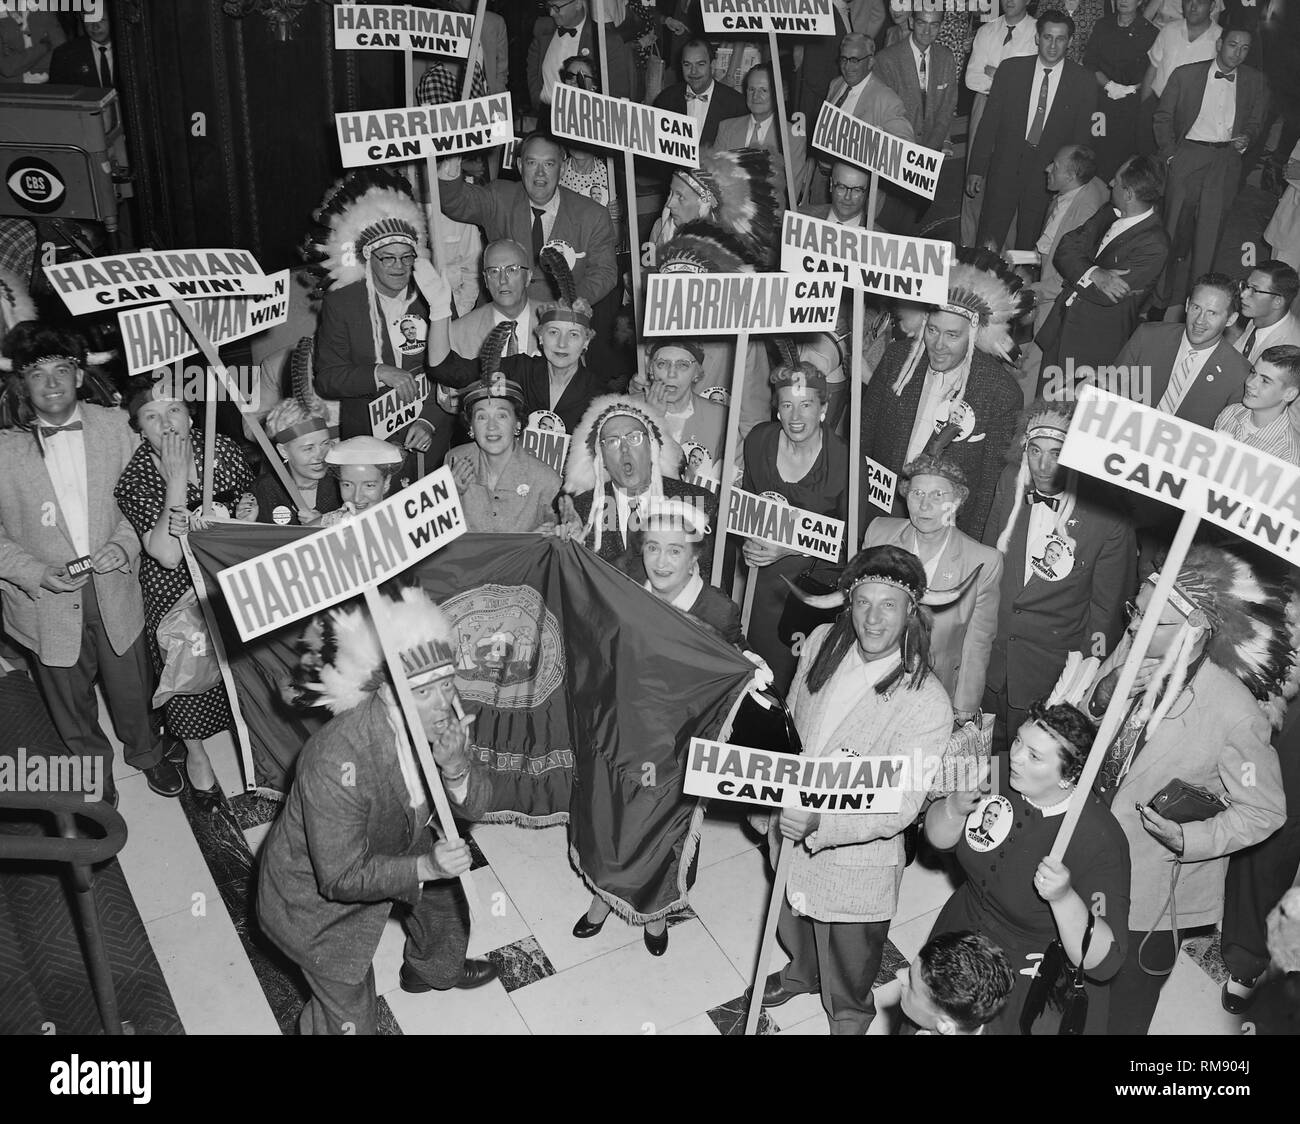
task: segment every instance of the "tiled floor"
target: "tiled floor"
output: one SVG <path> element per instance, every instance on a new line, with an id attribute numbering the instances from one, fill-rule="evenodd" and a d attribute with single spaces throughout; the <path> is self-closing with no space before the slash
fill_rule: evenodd
<path id="1" fill-rule="evenodd" d="M 498 980 L 477 991 L 406 995 L 397 985 L 404 937 L 397 921 L 389 921 L 375 958 L 377 988 L 387 1004 L 381 1015 L 390 1034 L 737 1034 L 744 1028 L 743 994 L 752 977 L 768 895 L 769 873 L 765 855 L 741 827 L 735 812 L 716 805 L 704 823 L 698 879 L 690 897 L 694 916 L 671 925 L 669 952 L 661 959 L 650 958 L 636 929 L 611 916 L 598 937 L 577 941 L 569 931 L 591 897 L 569 865 L 563 827 L 533 830 L 504 825 L 478 825 L 472 836 L 486 862 L 473 872 L 483 914 L 471 931 L 470 955 L 491 957 L 502 971 Z M 233 921 L 229 876 L 210 869 L 179 802 L 157 798 L 130 769 L 121 769 L 122 809 L 132 830 L 121 860 L 187 1033 L 273 1033 L 291 1026 L 298 1002 L 292 982 L 264 955 L 250 965 L 248 921 Z M 1220 1010 L 1217 949 L 1203 939 L 1182 955 L 1162 1001 L 1152 1033 L 1236 1034 L 1240 1023 Z M 902 963 L 920 948 L 952 886 L 941 865 L 916 862 L 904 877 L 886 966 Z M 229 739 L 215 739 L 210 751 L 248 845 L 254 855 L 269 827 L 260 821 L 274 805 L 242 796 L 238 765 Z M 823 1035 L 828 1027 L 817 997 L 801 996 L 764 1015 L 759 1032 Z M 769 970 L 778 970 L 787 959 L 777 946 Z M 888 1030 L 887 1014 L 872 1031 Z"/>

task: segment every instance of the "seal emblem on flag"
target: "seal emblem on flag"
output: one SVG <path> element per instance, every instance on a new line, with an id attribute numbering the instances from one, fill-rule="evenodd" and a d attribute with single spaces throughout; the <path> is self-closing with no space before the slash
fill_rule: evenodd
<path id="1" fill-rule="evenodd" d="M 563 640 L 557 618 L 549 611 L 538 592 L 531 587 L 487 584 L 459 593 L 440 606 L 452 623 L 457 637 L 456 682 L 462 698 L 498 708 L 534 708 L 546 700 L 563 681 L 565 666 Z"/>

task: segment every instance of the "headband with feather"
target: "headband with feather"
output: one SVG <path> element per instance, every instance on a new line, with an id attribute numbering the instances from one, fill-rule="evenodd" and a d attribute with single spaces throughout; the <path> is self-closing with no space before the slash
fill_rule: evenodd
<path id="1" fill-rule="evenodd" d="M 573 252 L 565 243 L 554 242 L 545 244 L 539 256 L 539 265 L 551 279 L 560 297 L 557 301 L 544 305 L 538 310 L 537 319 L 539 326 L 553 321 L 574 322 L 590 329 L 593 313 L 590 304 L 578 296 L 570 259 Z"/>
<path id="2" fill-rule="evenodd" d="M 461 400 L 462 410 L 467 417 L 471 415 L 474 405 L 486 399 L 506 399 L 514 405 L 517 419 L 523 409 L 524 399 L 522 387 L 516 382 L 507 378 L 502 370 L 501 360 L 508 340 L 514 337 L 515 325 L 514 321 L 503 321 L 492 329 L 481 345 L 479 357 L 479 369 L 480 377 L 463 396 Z"/>
<path id="3" fill-rule="evenodd" d="M 292 394 L 274 405 L 264 419 L 264 428 L 272 442 L 285 443 L 311 433 L 325 431 L 332 436 L 337 436 L 338 429 L 329 425 L 327 405 L 315 394 L 312 367 L 313 336 L 300 338 L 290 357 L 291 382 Z"/>

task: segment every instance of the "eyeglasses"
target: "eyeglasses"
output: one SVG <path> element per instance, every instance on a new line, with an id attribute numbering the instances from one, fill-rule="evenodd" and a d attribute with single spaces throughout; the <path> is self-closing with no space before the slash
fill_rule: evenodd
<path id="1" fill-rule="evenodd" d="M 566 82 L 584 82 L 592 80 L 592 76 L 584 72 L 569 70 L 562 70 L 560 74 L 561 79 Z"/>
<path id="2" fill-rule="evenodd" d="M 518 264 L 511 264 L 503 266 L 484 267 L 482 271 L 484 277 L 489 281 L 513 280 L 528 267 Z"/>
<path id="3" fill-rule="evenodd" d="M 693 360 L 676 360 L 656 359 L 652 364 L 653 370 L 660 373 L 666 373 L 671 370 L 679 374 L 686 374 L 691 372 L 695 364 Z"/>
<path id="4" fill-rule="evenodd" d="M 1259 288 L 1249 283 L 1243 282 L 1240 286 L 1240 293 L 1253 292 L 1258 295 L 1282 295 L 1274 291 Z"/>
<path id="5" fill-rule="evenodd" d="M 831 182 L 831 190 L 852 199 L 862 196 L 869 188 L 865 186 L 851 186 L 836 182 Z"/>
<path id="6" fill-rule="evenodd" d="M 626 434 L 605 436 L 599 439 L 601 447 L 606 450 L 613 450 L 621 446 L 625 446 L 629 448 L 638 448 L 646 441 L 647 435 L 643 430 L 636 430 Z"/>
<path id="7" fill-rule="evenodd" d="M 930 503 L 941 504 L 951 501 L 954 493 L 946 491 L 932 491 L 926 492 L 909 489 L 907 494 L 909 499 L 913 499 L 922 504 Z"/>
<path id="8" fill-rule="evenodd" d="M 841 55 L 838 57 L 840 63 L 858 63 L 871 60 L 874 56 L 870 54 L 859 56 L 849 56 Z"/>
<path id="9" fill-rule="evenodd" d="M 1135 602 L 1130 600 L 1125 602 L 1124 608 L 1126 616 L 1130 622 L 1136 622 L 1141 620 L 1144 614 L 1140 608 Z M 1169 627 L 1174 627 L 1177 622 L 1158 621 L 1156 628 Z"/>
<path id="10" fill-rule="evenodd" d="M 554 12 L 563 10 L 576 0 L 550 0 L 545 6 L 549 11 Z"/>
<path id="11" fill-rule="evenodd" d="M 404 265 L 412 265 L 416 259 L 416 254 L 404 254 L 399 256 L 384 254 L 375 254 L 375 259 L 382 265 L 390 268 L 399 264 Z"/>

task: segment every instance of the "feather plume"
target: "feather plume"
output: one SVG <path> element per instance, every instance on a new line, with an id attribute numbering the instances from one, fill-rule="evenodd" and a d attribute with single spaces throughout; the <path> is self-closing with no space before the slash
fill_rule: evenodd
<path id="1" fill-rule="evenodd" d="M 753 266 L 747 259 L 747 249 L 741 240 L 714 222 L 703 219 L 696 219 L 682 225 L 674 236 L 658 255 L 658 272 L 732 273 L 753 271 Z"/>
<path id="2" fill-rule="evenodd" d="M 306 413 L 313 413 L 320 400 L 314 389 L 312 358 L 314 338 L 310 336 L 303 336 L 298 342 L 293 351 L 291 358 L 291 378 L 292 396 Z"/>
<path id="3" fill-rule="evenodd" d="M 508 321 L 503 321 L 492 329 L 482 343 L 479 355 L 479 370 L 481 378 L 486 381 L 490 381 L 493 375 L 501 371 L 501 360 L 507 341 L 512 337 L 515 330 L 515 323 Z"/>
<path id="4" fill-rule="evenodd" d="M 776 236 L 780 205 L 774 185 L 774 152 L 759 148 L 743 148 L 706 154 L 701 160 L 701 168 L 717 187 L 718 203 L 714 213 L 719 226 L 735 235 L 744 247 L 746 260 L 757 268 L 769 268 L 775 263 L 778 241 Z"/>
<path id="5" fill-rule="evenodd" d="M 1024 286 L 1024 282 L 999 255 L 983 249 L 975 250 L 964 248 L 957 253 L 957 260 L 950 269 L 949 288 L 946 304 L 964 309 L 978 318 L 974 344 L 977 349 L 1013 363 L 1019 351 L 1013 337 L 1014 323 L 1030 311 L 1032 295 Z"/>
<path id="6" fill-rule="evenodd" d="M 781 364 L 787 367 L 794 367 L 800 362 L 799 348 L 792 336 L 773 336 L 773 343 L 780 357 Z"/>
<path id="7" fill-rule="evenodd" d="M 544 272 L 550 276 L 559 295 L 559 300 L 572 305 L 577 298 L 576 286 L 570 266 L 563 252 L 555 246 L 548 245 L 543 248 L 539 257 L 539 263 Z"/>

